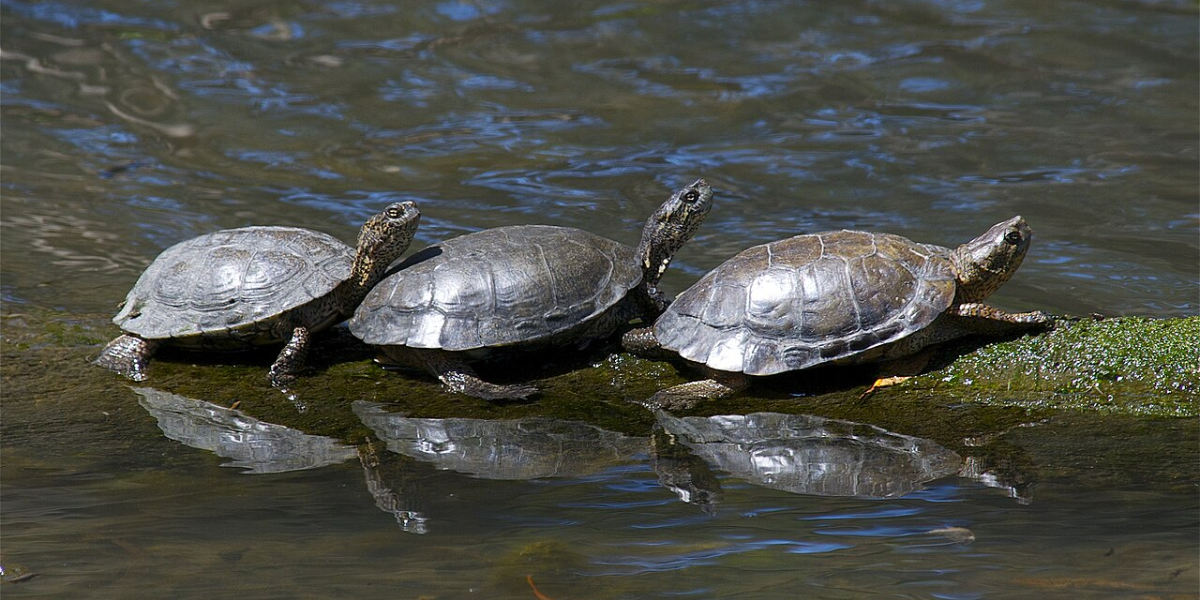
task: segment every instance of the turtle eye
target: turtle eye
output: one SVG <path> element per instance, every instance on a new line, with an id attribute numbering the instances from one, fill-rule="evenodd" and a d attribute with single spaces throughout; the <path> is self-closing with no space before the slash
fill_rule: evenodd
<path id="1" fill-rule="evenodd" d="M 694 190 L 690 190 L 684 194 L 683 198 L 686 202 L 691 203 L 696 202 L 699 198 L 699 193 Z"/>
<path id="2" fill-rule="evenodd" d="M 1015 245 L 1022 241 L 1022 237 L 1020 233 L 1015 230 L 1010 230 L 1004 237 L 1004 239 L 1007 243 Z"/>

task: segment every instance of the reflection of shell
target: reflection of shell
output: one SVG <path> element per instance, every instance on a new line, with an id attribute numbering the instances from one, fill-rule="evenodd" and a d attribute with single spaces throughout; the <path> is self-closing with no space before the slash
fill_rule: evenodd
<path id="1" fill-rule="evenodd" d="M 661 411 L 657 418 L 663 428 L 716 468 L 758 485 L 802 494 L 877 498 L 901 496 L 915 489 L 922 483 L 956 473 L 961 462 L 958 455 L 928 440 L 892 433 L 874 426 L 809 416 L 769 413 L 679 418 Z"/>
<path id="2" fill-rule="evenodd" d="M 312 435 L 282 426 L 257 420 L 240 412 L 209 403 L 149 388 L 132 388 L 140 397 L 139 402 L 158 422 L 159 427 L 167 437 L 192 447 L 211 451 L 222 457 L 233 459 L 221 466 L 246 468 L 248 473 L 273 473 L 309 469 L 339 463 L 357 457 L 356 450 L 327 437 Z"/>
<path id="3" fill-rule="evenodd" d="M 358 401 L 353 404 L 354 413 L 385 442 L 389 450 L 450 470 L 486 479 L 523 480 L 539 478 L 580 476 L 597 472 L 610 466 L 636 460 L 636 455 L 646 453 L 647 439 L 603 430 L 586 423 L 539 418 L 511 420 L 488 420 L 459 418 L 437 419 L 410 418 L 386 412 L 381 404 Z"/>

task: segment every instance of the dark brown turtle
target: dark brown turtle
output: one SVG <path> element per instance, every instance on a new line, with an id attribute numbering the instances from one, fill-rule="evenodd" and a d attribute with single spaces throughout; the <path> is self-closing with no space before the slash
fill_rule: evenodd
<path id="1" fill-rule="evenodd" d="M 478 378 L 469 362 L 499 354 L 558 346 L 579 346 L 610 335 L 635 317 L 654 319 L 667 304 L 656 286 L 676 251 L 690 238 L 712 207 L 712 191 L 703 179 L 679 189 L 647 220 L 638 249 L 578 229 L 539 225 L 499 227 L 457 237 L 414 254 L 371 291 L 348 324 L 351 332 L 366 343 L 381 346 L 385 361 L 425 368 L 452 391 L 486 399 L 520 399 L 537 391 L 530 385 L 497 385 Z"/>
<path id="2" fill-rule="evenodd" d="M 995 225 L 981 236 L 955 249 L 917 243 L 896 235 L 845 230 L 798 236 L 749 248 L 716 268 L 687 290 L 649 327 L 628 332 L 622 342 L 631 352 L 654 355 L 666 349 L 699 366 L 710 378 L 661 390 L 648 403 L 664 407 L 685 407 L 700 399 L 721 397 L 747 387 L 750 376 L 765 376 L 827 364 L 848 364 L 890 360 L 913 355 L 927 346 L 971 334 L 997 335 L 1050 326 L 1052 318 L 1041 312 L 1010 314 L 980 303 L 1013 275 L 1027 252 L 1032 231 L 1020 216 Z"/>
<path id="3" fill-rule="evenodd" d="M 147 363 L 162 344 L 192 349 L 230 350 L 287 342 L 268 374 L 273 385 L 284 385 L 303 367 L 310 335 L 348 318 L 368 291 L 384 274 L 388 266 L 408 249 L 421 215 L 413 202 L 400 202 L 371 217 L 361 228 L 356 249 L 327 234 L 294 227 L 255 226 L 215 232 L 181 242 L 163 251 L 138 279 L 113 320 L 125 333 L 107 344 L 95 363 L 137 381 L 144 381 Z"/>

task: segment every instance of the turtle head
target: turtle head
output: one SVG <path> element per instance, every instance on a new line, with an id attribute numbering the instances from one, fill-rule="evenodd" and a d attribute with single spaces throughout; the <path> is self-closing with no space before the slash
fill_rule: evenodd
<path id="1" fill-rule="evenodd" d="M 368 287 L 382 277 L 388 267 L 407 250 L 415 234 L 420 218 L 420 212 L 412 201 L 392 203 L 379 213 L 369 218 L 361 228 L 358 238 L 352 277 L 360 286 Z"/>
<path id="2" fill-rule="evenodd" d="M 984 234 L 955 249 L 951 255 L 958 283 L 955 303 L 979 301 L 987 297 L 1004 284 L 1015 272 L 1022 262 L 1029 247 L 1032 231 L 1021 216 L 1017 216 L 993 226 Z"/>
<path id="3" fill-rule="evenodd" d="M 645 224 L 640 244 L 637 252 L 639 263 L 644 273 L 644 283 L 653 290 L 675 254 L 691 237 L 706 217 L 712 206 L 712 190 L 703 178 L 674 192 L 671 197 L 658 208 Z"/>

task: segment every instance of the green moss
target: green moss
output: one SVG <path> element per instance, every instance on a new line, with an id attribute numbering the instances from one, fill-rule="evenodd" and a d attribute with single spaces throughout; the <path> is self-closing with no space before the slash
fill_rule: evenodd
<path id="1" fill-rule="evenodd" d="M 1200 317 L 1162 320 L 1134 317 L 1105 320 L 1078 320 L 1062 322 L 1055 330 L 1046 334 L 986 345 L 954 360 L 950 365 L 898 386 L 909 392 L 935 393 L 940 396 L 969 401 L 1036 408 L 1075 409 L 1159 416 L 1197 416 L 1200 412 Z"/>
<path id="2" fill-rule="evenodd" d="M 860 395 L 875 374 L 873 369 L 823 369 L 759 381 L 746 394 L 697 406 L 693 414 L 744 413 L 762 411 L 811 414 L 862 422 L 951 444 L 964 438 L 981 438 L 1067 410 L 1150 416 L 1199 416 L 1200 375 L 1197 371 L 1197 350 L 1200 346 L 1200 317 L 1163 320 L 1136 318 L 1068 321 L 1051 333 L 995 343 L 977 339 L 972 346 L 943 349 L 933 364 L 945 366 L 861 400 Z M 151 364 L 149 380 L 144 385 L 225 406 L 236 406 L 260 419 L 351 442 L 371 436 L 350 410 L 356 400 L 388 403 L 392 410 L 412 416 L 508 419 L 539 416 L 587 422 L 605 429 L 632 435 L 647 435 L 654 416 L 635 402 L 696 375 L 674 364 L 644 360 L 622 353 L 538 358 L 485 373 L 501 381 L 533 380 L 543 392 L 524 402 L 489 402 L 445 392 L 434 378 L 420 372 L 387 372 L 373 362 L 373 352 L 342 331 L 320 336 L 310 356 L 311 368 L 286 394 L 269 386 L 264 375 L 277 349 L 241 354 L 165 352 Z M 70 316 L 51 311 L 26 310 L 4 316 L 0 366 L 7 399 L 74 398 L 85 405 L 125 406 L 132 397 L 130 382 L 89 364 L 103 343 L 118 333 L 103 316 Z"/>
<path id="3" fill-rule="evenodd" d="M 64 314 L 38 310 L 32 310 L 28 312 L 10 312 L 0 315 L 0 338 L 6 346 L 24 350 L 49 347 L 69 347 L 100 344 L 104 343 L 119 333 L 115 328 L 108 327 L 91 319 L 76 319 Z"/>

